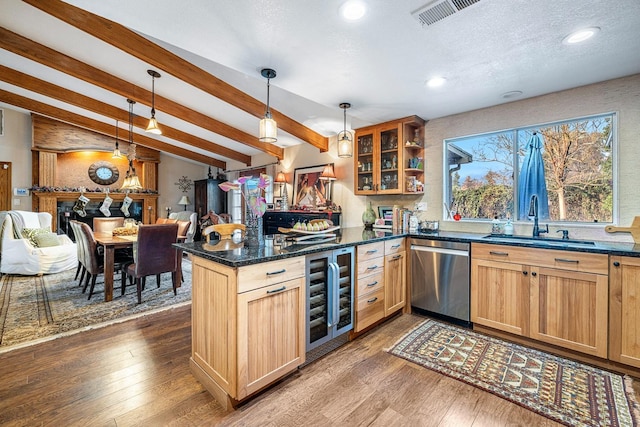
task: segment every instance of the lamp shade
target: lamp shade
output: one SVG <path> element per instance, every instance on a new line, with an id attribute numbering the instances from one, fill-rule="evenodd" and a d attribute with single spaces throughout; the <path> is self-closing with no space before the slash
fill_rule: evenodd
<path id="1" fill-rule="evenodd" d="M 274 182 L 279 183 L 287 183 L 285 174 L 282 172 L 278 172 L 278 173 Z"/>
<path id="2" fill-rule="evenodd" d="M 273 143 L 277 142 L 277 126 L 276 121 L 269 117 L 265 116 L 264 118 L 260 120 L 259 131 L 259 141 L 267 143 Z"/>
<path id="3" fill-rule="evenodd" d="M 341 136 L 338 142 L 338 157 L 344 158 L 348 158 L 352 157 L 353 153 L 353 147 L 352 138 L 350 138 L 350 133 L 345 131 L 346 132 L 341 132 Z"/>
<path id="4" fill-rule="evenodd" d="M 156 118 L 155 117 L 151 117 L 149 121 L 149 123 L 145 131 L 154 134 L 160 135 L 163 133 L 162 132 L 158 126 L 158 123 Z"/>
<path id="5" fill-rule="evenodd" d="M 190 205 L 191 203 L 188 197 L 189 196 L 183 195 L 179 201 L 178 204 L 181 205 Z"/>
<path id="6" fill-rule="evenodd" d="M 325 180 L 335 180 L 337 179 L 334 172 L 333 165 L 334 164 L 327 164 L 324 168 L 319 178 Z"/>

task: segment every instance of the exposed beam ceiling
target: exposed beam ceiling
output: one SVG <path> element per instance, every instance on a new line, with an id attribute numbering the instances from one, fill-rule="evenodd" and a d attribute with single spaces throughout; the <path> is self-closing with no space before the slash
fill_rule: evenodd
<path id="1" fill-rule="evenodd" d="M 115 127 L 74 113 L 50 106 L 44 103 L 37 101 L 0 89 L 0 101 L 21 108 L 46 116 L 97 132 L 106 135 L 115 137 Z M 185 149 L 142 135 L 135 134 L 135 142 L 153 149 L 166 152 L 178 156 L 192 159 L 202 163 L 225 169 L 225 163 L 217 159 L 191 152 Z M 128 131 L 123 131 L 125 136 L 129 138 Z"/>

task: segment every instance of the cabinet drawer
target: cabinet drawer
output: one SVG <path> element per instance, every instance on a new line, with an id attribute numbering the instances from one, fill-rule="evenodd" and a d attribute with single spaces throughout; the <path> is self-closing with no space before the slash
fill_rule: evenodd
<path id="1" fill-rule="evenodd" d="M 385 246 L 385 255 L 395 254 L 396 253 L 404 251 L 404 238 L 400 238 L 398 239 L 388 240 L 384 242 Z"/>
<path id="2" fill-rule="evenodd" d="M 608 256 L 605 254 L 600 254 L 570 251 L 501 245 L 482 244 L 472 243 L 472 258 L 496 261 L 555 268 L 559 269 L 608 275 Z"/>
<path id="3" fill-rule="evenodd" d="M 297 257 L 262 263 L 239 268 L 237 281 L 238 283 L 238 293 L 242 293 L 262 287 L 305 276 L 305 257 Z"/>
<path id="4" fill-rule="evenodd" d="M 377 242 L 373 243 L 364 245 L 359 245 L 357 248 L 357 260 L 359 265 L 363 261 L 369 260 L 375 258 L 384 256 L 384 252 L 385 248 L 384 242 Z"/>
<path id="5" fill-rule="evenodd" d="M 383 272 L 384 266 L 384 257 L 379 257 L 363 261 L 359 260 L 357 264 L 357 277 L 363 276 L 367 276 L 379 272 Z"/>
<path id="6" fill-rule="evenodd" d="M 357 282 L 357 297 L 363 296 L 372 292 L 378 291 L 384 287 L 384 275 L 382 269 L 378 269 L 379 271 L 375 274 L 358 277 Z"/>
<path id="7" fill-rule="evenodd" d="M 361 297 L 357 299 L 356 319 L 356 331 L 360 331 L 371 325 L 384 317 L 384 289 L 381 289 L 373 293 Z"/>

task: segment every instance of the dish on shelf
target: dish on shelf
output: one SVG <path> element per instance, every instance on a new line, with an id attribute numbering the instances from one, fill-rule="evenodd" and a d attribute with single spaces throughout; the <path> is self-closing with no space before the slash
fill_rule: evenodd
<path id="1" fill-rule="evenodd" d="M 330 220 L 322 219 L 315 219 L 308 222 L 310 223 L 308 224 L 317 226 L 319 228 L 326 226 L 326 228 L 315 231 L 293 227 L 294 228 L 290 228 L 278 227 L 279 232 L 287 234 L 294 233 L 310 235 L 322 235 L 336 230 L 340 228 L 340 226 L 334 226 Z"/>

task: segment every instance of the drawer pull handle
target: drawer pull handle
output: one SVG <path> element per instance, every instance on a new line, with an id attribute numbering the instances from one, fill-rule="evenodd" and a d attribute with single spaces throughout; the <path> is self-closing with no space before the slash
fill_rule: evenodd
<path id="1" fill-rule="evenodd" d="M 286 286 L 282 286 L 282 287 L 275 289 L 267 291 L 267 294 L 272 294 L 284 291 L 285 289 L 286 291 Z"/>
<path id="2" fill-rule="evenodd" d="M 557 262 L 570 263 L 579 263 L 579 260 L 575 260 L 559 258 L 555 258 L 556 263 Z"/>
<path id="3" fill-rule="evenodd" d="M 403 257 L 401 256 L 403 255 L 396 255 L 391 259 L 395 260 Z"/>
<path id="4" fill-rule="evenodd" d="M 365 286 L 369 287 L 372 287 L 378 284 L 378 281 L 376 281 L 371 283 L 370 283 Z"/>
<path id="5" fill-rule="evenodd" d="M 613 261 L 613 265 L 616 267 L 619 267 L 620 265 L 620 263 L 616 261 L 614 263 Z"/>
<path id="6" fill-rule="evenodd" d="M 376 249 L 374 250 L 367 250 L 366 253 L 368 254 L 372 254 L 378 252 L 378 250 Z"/>
<path id="7" fill-rule="evenodd" d="M 374 298 L 367 300 L 367 303 L 372 303 L 378 300 L 378 297 L 374 297 Z"/>
<path id="8" fill-rule="evenodd" d="M 510 254 L 506 252 L 490 251 L 489 254 L 492 255 L 503 256 L 507 256 Z"/>
<path id="9" fill-rule="evenodd" d="M 277 271 L 271 272 L 267 272 L 266 275 L 269 276 L 280 274 L 286 272 L 286 269 L 282 269 Z"/>
<path id="10" fill-rule="evenodd" d="M 376 265 L 372 266 L 367 267 L 367 270 L 374 270 L 378 268 L 378 266 Z"/>
<path id="11" fill-rule="evenodd" d="M 528 275 L 528 272 L 527 271 L 523 271 L 523 275 L 526 275 L 524 276 Z"/>
<path id="12" fill-rule="evenodd" d="M 533 272 L 531 273 L 533 277 L 536 277 L 537 275 L 537 273 L 535 272 Z"/>
<path id="13" fill-rule="evenodd" d="M 397 245 L 392 245 L 391 249 L 392 247 L 392 249 L 396 249 L 400 247 L 402 245 L 398 244 L 395 244 Z"/>

